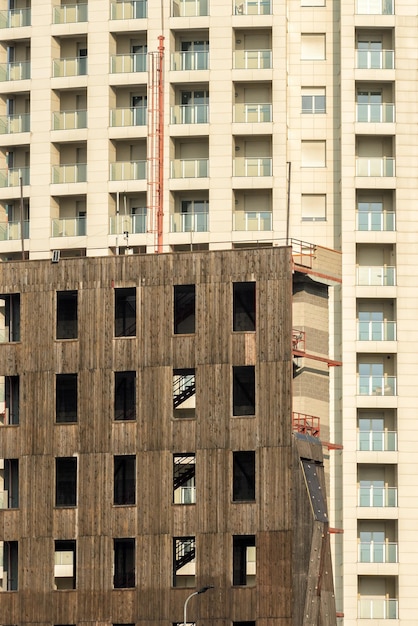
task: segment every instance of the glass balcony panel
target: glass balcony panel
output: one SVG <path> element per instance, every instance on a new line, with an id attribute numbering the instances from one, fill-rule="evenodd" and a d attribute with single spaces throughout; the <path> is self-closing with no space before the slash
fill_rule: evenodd
<path id="1" fill-rule="evenodd" d="M 87 164 L 68 164 L 64 165 L 57 165 L 53 166 L 52 171 L 52 183 L 55 184 L 67 183 L 86 182 L 87 178 Z"/>
<path id="2" fill-rule="evenodd" d="M 178 159 L 171 162 L 171 178 L 193 178 L 208 177 L 208 159 Z"/>
<path id="3" fill-rule="evenodd" d="M 86 235 L 86 218 L 84 215 L 83 217 L 65 218 L 58 218 L 52 219 L 52 237 L 59 237 L 82 236 Z"/>
<path id="4" fill-rule="evenodd" d="M 87 3 L 83 4 L 72 4 L 57 6 L 54 7 L 53 12 L 53 23 L 56 24 L 72 23 L 83 22 L 87 22 L 88 7 Z"/>
<path id="5" fill-rule="evenodd" d="M 371 15 L 394 15 L 394 0 L 357 0 L 356 5 L 356 14 Z"/>
<path id="6" fill-rule="evenodd" d="M 27 26 L 31 26 L 31 12 L 30 8 L 24 8 L 20 9 L 16 9 L 4 10 L 0 11 L 0 28 L 11 28 Z"/>
<path id="7" fill-rule="evenodd" d="M 171 108 L 171 124 L 193 124 L 208 123 L 208 104 L 192 104 L 190 105 L 177 105 Z"/>
<path id="8" fill-rule="evenodd" d="M 393 542 L 381 542 L 371 541 L 369 542 L 360 542 L 359 547 L 359 562 L 366 563 L 397 563 L 397 544 Z"/>
<path id="9" fill-rule="evenodd" d="M 123 1 L 111 2 L 111 20 L 126 19 L 130 19 L 147 18 L 147 0 L 121 0 Z"/>
<path id="10" fill-rule="evenodd" d="M 16 187 L 20 186 L 21 179 L 23 185 L 29 185 L 30 171 L 29 167 L 23 167 L 21 168 L 12 168 L 0 170 L 0 188 L 11 187 Z"/>
<path id="11" fill-rule="evenodd" d="M 123 54 L 111 55 L 111 73 L 122 73 L 145 72 L 147 71 L 147 54 L 143 52 L 137 53 Z"/>
<path id="12" fill-rule="evenodd" d="M 269 157 L 243 157 L 243 158 L 234 158 L 234 176 L 253 176 L 257 177 L 270 176 L 272 175 L 272 159 Z"/>
<path id="13" fill-rule="evenodd" d="M 204 16 L 208 16 L 208 0 L 173 0 L 172 13 L 174 17 L 183 17 Z"/>
<path id="14" fill-rule="evenodd" d="M 271 14 L 271 0 L 244 0 L 243 2 L 239 2 L 239 0 L 235 0 L 235 15 L 266 15 Z"/>
<path id="15" fill-rule="evenodd" d="M 119 162 L 111 163 L 110 168 L 110 180 L 114 181 L 131 180 L 144 180 L 146 177 L 146 161 L 139 161 L 125 162 L 121 161 Z"/>
<path id="16" fill-rule="evenodd" d="M 58 111 L 53 113 L 53 130 L 65 130 L 87 128 L 87 110 L 78 110 L 76 111 Z"/>
<path id="17" fill-rule="evenodd" d="M 171 59 L 171 69 L 175 71 L 178 70 L 204 70 L 208 69 L 209 53 L 208 51 L 200 51 L 181 51 L 173 53 Z"/>
<path id="18" fill-rule="evenodd" d="M 208 232 L 208 212 L 202 212 L 200 213 L 175 213 L 171 215 L 171 232 Z"/>
<path id="19" fill-rule="evenodd" d="M 358 602 L 358 617 L 362 619 L 398 619 L 398 599 L 375 598 L 361 597 Z"/>
<path id="20" fill-rule="evenodd" d="M 10 222 L 0 222 L 0 241 L 21 240 L 21 221 L 12 221 Z M 25 220 L 23 223 L 23 238 L 28 240 L 29 236 L 29 220 Z"/>
<path id="21" fill-rule="evenodd" d="M 272 50 L 238 50 L 234 52 L 234 68 L 239 69 L 268 69 L 272 67 Z"/>
<path id="22" fill-rule="evenodd" d="M 392 321 L 364 321 L 358 320 L 358 330 L 357 339 L 360 341 L 392 341 L 396 340 L 396 322 Z"/>
<path id="23" fill-rule="evenodd" d="M 26 132 L 30 131 L 30 114 L 22 114 L 20 115 L 16 115 L 0 116 L 0 134 L 8 134 Z"/>
<path id="24" fill-rule="evenodd" d="M 397 487 L 391 487 L 371 485 L 372 486 L 360 486 L 358 494 L 359 495 L 358 502 L 358 507 L 376 507 L 380 508 L 385 507 L 397 507 Z"/>
<path id="25" fill-rule="evenodd" d="M 128 215 L 116 215 L 110 217 L 110 234 L 122 234 L 126 232 L 130 234 L 138 234 L 147 232 L 146 217 L 147 217 L 146 208 L 143 208 L 141 213 L 137 213 Z"/>
<path id="26" fill-rule="evenodd" d="M 235 115 L 233 120 L 237 122 L 251 123 L 272 122 L 272 107 L 271 103 L 255 104 L 244 103 L 235 105 L 234 110 Z"/>
<path id="27" fill-rule="evenodd" d="M 235 212 L 233 217 L 234 223 L 234 231 L 270 231 L 272 228 L 272 212 Z"/>
<path id="28" fill-rule="evenodd" d="M 382 157 L 384 158 L 377 157 L 373 158 L 363 157 L 357 157 L 356 162 L 356 176 L 370 177 L 371 176 L 379 177 L 386 176 L 395 176 L 395 159 L 392 157 Z"/>
<path id="29" fill-rule="evenodd" d="M 69 58 L 53 59 L 53 77 L 65 77 L 87 75 L 87 57 L 75 57 L 73 58 Z"/>
<path id="30" fill-rule="evenodd" d="M 358 391 L 359 395 L 378 396 L 393 396 L 397 394 L 396 389 L 396 377 L 392 376 L 378 376 L 374 375 L 370 376 L 364 375 L 359 375 L 358 383 L 359 381 Z"/>
<path id="31" fill-rule="evenodd" d="M 138 126 L 143 126 L 147 124 L 147 107 L 143 106 L 139 106 L 137 107 L 112 109 L 110 123 L 111 127 Z"/>
<path id="32" fill-rule="evenodd" d="M 394 50 L 375 50 L 357 49 L 357 69 L 394 69 Z"/>
<path id="33" fill-rule="evenodd" d="M 0 64 L 0 81 L 9 81 L 29 79 L 30 77 L 30 69 L 31 71 L 30 61 L 21 61 L 23 62 L 4 63 Z"/>
<path id="34" fill-rule="evenodd" d="M 380 266 L 364 267 L 357 267 L 357 285 L 362 286 L 394 286 L 396 283 L 396 268 L 391 266 Z"/>
<path id="35" fill-rule="evenodd" d="M 358 431 L 358 451 L 397 451 L 397 435 L 396 431 L 388 431 Z"/>
<path id="36" fill-rule="evenodd" d="M 396 227 L 395 222 L 395 212 L 371 211 L 357 211 L 357 230 L 362 231 L 394 231 Z"/>
<path id="37" fill-rule="evenodd" d="M 394 122 L 395 118 L 395 105 L 390 103 L 357 103 L 357 122 L 364 122 L 377 123 L 384 122 L 388 123 L 390 122 Z"/>

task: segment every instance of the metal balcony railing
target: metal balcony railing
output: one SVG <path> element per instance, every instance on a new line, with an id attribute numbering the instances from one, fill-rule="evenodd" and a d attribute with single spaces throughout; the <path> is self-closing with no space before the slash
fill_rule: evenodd
<path id="1" fill-rule="evenodd" d="M 391 103 L 357 103 L 356 107 L 357 115 L 357 122 L 378 123 L 389 123 L 395 121 L 395 105 Z"/>
<path id="2" fill-rule="evenodd" d="M 268 69 L 272 67 L 272 51 L 267 49 L 265 50 L 236 50 L 234 53 L 234 69 Z"/>
<path id="3" fill-rule="evenodd" d="M 394 15 L 394 0 L 356 0 L 356 14 L 369 15 Z"/>
<path id="4" fill-rule="evenodd" d="M 87 110 L 75 110 L 73 111 L 58 111 L 53 113 L 53 121 L 52 126 L 53 130 L 67 130 L 76 129 L 87 128 Z"/>
<path id="5" fill-rule="evenodd" d="M 392 157 L 356 157 L 356 176 L 367 177 L 373 177 L 371 176 L 380 177 L 395 176 L 395 159 Z"/>
<path id="6" fill-rule="evenodd" d="M 266 15 L 271 14 L 271 0 L 245 0 L 242 2 L 235 0 L 234 5 L 234 11 L 236 15 Z"/>
<path id="7" fill-rule="evenodd" d="M 136 180 L 146 180 L 146 160 L 142 161 L 119 161 L 110 164 L 110 180 L 113 181 Z"/>
<path id="8" fill-rule="evenodd" d="M 357 69 L 394 69 L 394 50 L 369 50 L 357 49 Z"/>
<path id="9" fill-rule="evenodd" d="M 53 59 L 53 77 L 62 77 L 81 76 L 87 74 L 87 57 L 75 57 L 71 58 L 63 58 Z"/>
<path id="10" fill-rule="evenodd" d="M 361 619 L 398 619 L 398 599 L 375 598 L 365 597 L 364 596 L 358 599 L 358 617 Z"/>
<path id="11" fill-rule="evenodd" d="M 235 212 L 233 215 L 233 231 L 268 231 L 272 230 L 272 213 L 267 211 L 259 212 L 248 211 L 246 212 Z"/>
<path id="12" fill-rule="evenodd" d="M 4 10 L 0 11 L 0 28 L 11 28 L 27 26 L 31 25 L 31 8 L 23 8 L 21 9 L 16 9 Z"/>
<path id="13" fill-rule="evenodd" d="M 113 127 L 138 126 L 143 126 L 147 124 L 147 106 L 138 106 L 140 107 L 120 108 L 111 109 L 110 122 L 110 126 Z"/>
<path id="14" fill-rule="evenodd" d="M 0 134 L 10 134 L 17 133 L 26 132 L 30 131 L 30 114 L 18 114 L 16 115 L 8 115 L 0 116 Z"/>
<path id="15" fill-rule="evenodd" d="M 52 182 L 53 184 L 86 182 L 87 178 L 87 163 L 78 163 L 74 164 L 56 165 L 52 167 Z"/>
<path id="16" fill-rule="evenodd" d="M 206 70 L 209 66 L 209 51 L 176 51 L 171 56 L 171 70 L 179 70 L 183 71 L 192 70 Z"/>
<path id="17" fill-rule="evenodd" d="M 147 72 L 147 54 L 143 51 L 138 53 L 120 54 L 112 55 L 110 59 L 111 60 L 110 73 L 124 73 Z"/>
<path id="18" fill-rule="evenodd" d="M 22 234 L 21 231 L 21 221 L 10 221 L 8 222 L 0 222 L 0 241 L 8 241 L 17 240 L 21 239 Z M 28 240 L 29 236 L 29 220 L 25 220 L 23 223 L 23 238 Z"/>
<path id="19" fill-rule="evenodd" d="M 361 266 L 357 268 L 357 280 L 356 284 L 359 286 L 392 286 L 396 285 L 396 267 L 392 266 L 373 266 L 369 267 Z"/>
<path id="20" fill-rule="evenodd" d="M 171 108 L 171 115 L 170 124 L 195 124 L 208 123 L 208 118 L 209 104 L 190 104 L 188 105 L 176 105 Z"/>
<path id="21" fill-rule="evenodd" d="M 385 431 L 358 431 L 357 445 L 359 451 L 397 451 L 397 432 L 384 430 Z"/>
<path id="22" fill-rule="evenodd" d="M 397 380 L 396 376 L 363 375 L 359 375 L 358 380 L 358 395 L 371 396 L 397 396 Z"/>
<path id="23" fill-rule="evenodd" d="M 171 225 L 170 223 L 171 232 L 178 232 L 182 233 L 189 232 L 208 232 L 208 219 L 209 215 L 207 211 L 200 213 L 175 213 L 171 215 Z"/>
<path id="24" fill-rule="evenodd" d="M 394 542 L 379 542 L 371 541 L 369 542 L 360 542 L 358 548 L 358 561 L 362 563 L 398 563 L 398 544 Z"/>
<path id="25" fill-rule="evenodd" d="M 243 157 L 234 159 L 234 176 L 253 176 L 260 177 L 272 175 L 272 157 Z"/>
<path id="26" fill-rule="evenodd" d="M 29 79 L 30 78 L 31 68 L 30 61 L 19 61 L 21 62 L 3 63 L 0 64 L 0 81 L 9 81 Z"/>
<path id="27" fill-rule="evenodd" d="M 111 20 L 147 18 L 147 0 L 121 0 L 123 1 L 111 2 Z"/>
<path id="28" fill-rule="evenodd" d="M 30 178 L 30 171 L 29 167 L 22 167 L 20 168 L 14 168 L 4 169 L 0 170 L 0 188 L 15 187 L 20 186 L 21 179 L 23 185 L 28 185 Z"/>
<path id="29" fill-rule="evenodd" d="M 176 159 L 171 162 L 171 172 L 170 174 L 171 178 L 199 178 L 208 176 L 208 158 L 202 159 Z"/>
<path id="30" fill-rule="evenodd" d="M 272 107 L 271 103 L 243 103 L 234 105 L 234 122 L 254 123 L 271 122 L 272 120 Z"/>
<path id="31" fill-rule="evenodd" d="M 397 487 L 378 486 L 373 485 L 365 487 L 361 485 L 358 490 L 358 507 L 397 507 Z"/>
<path id="32" fill-rule="evenodd" d="M 146 208 L 142 208 L 143 213 L 124 215 L 115 215 L 110 217 L 110 234 L 122 234 L 127 232 L 130 234 L 147 233 L 146 214 Z"/>
<path id="33" fill-rule="evenodd" d="M 362 231 L 396 231 L 396 221 L 395 212 L 383 211 L 379 212 L 375 211 L 357 211 L 357 230 Z"/>
<path id="34" fill-rule="evenodd" d="M 56 24 L 74 23 L 81 22 L 87 22 L 88 16 L 88 3 L 79 4 L 67 4 L 53 7 L 53 23 Z"/>
<path id="35" fill-rule="evenodd" d="M 52 219 L 52 237 L 61 237 L 82 236 L 86 235 L 86 218 L 84 215 L 83 217 L 65 218 L 56 218 Z"/>
<path id="36" fill-rule="evenodd" d="M 208 16 L 208 0 L 173 0 L 172 5 L 172 17 L 185 17 L 204 16 Z"/>
<path id="37" fill-rule="evenodd" d="M 357 339 L 360 341 L 396 341 L 396 321 L 366 321 L 358 320 L 357 325 Z"/>

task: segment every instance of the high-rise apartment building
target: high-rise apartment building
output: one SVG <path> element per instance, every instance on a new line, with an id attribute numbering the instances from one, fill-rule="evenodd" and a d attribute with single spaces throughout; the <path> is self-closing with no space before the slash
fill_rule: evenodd
<path id="1" fill-rule="evenodd" d="M 334 537 L 337 608 L 344 616 L 344 625 L 379 624 L 388 619 L 403 626 L 415 625 L 418 560 L 415 543 L 418 504 L 411 455 L 415 450 L 415 351 L 417 304 L 413 279 L 417 259 L 415 207 L 418 184 L 414 163 L 418 152 L 417 56 L 418 10 L 412 0 L 170 0 L 90 1 L 73 5 L 43 0 L 0 1 L 0 257 L 5 261 L 50 259 L 54 249 L 64 256 L 105 256 L 126 252 L 154 252 L 157 247 L 155 190 L 162 191 L 163 227 L 160 242 L 163 251 L 207 250 L 279 244 L 290 237 L 342 251 L 343 290 L 332 290 L 330 356 L 345 363 L 342 371 L 330 369 L 331 396 L 330 439 L 345 446 L 330 457 L 331 525 L 345 532 Z M 161 109 L 164 125 L 156 129 L 159 79 L 157 48 L 164 41 Z"/>

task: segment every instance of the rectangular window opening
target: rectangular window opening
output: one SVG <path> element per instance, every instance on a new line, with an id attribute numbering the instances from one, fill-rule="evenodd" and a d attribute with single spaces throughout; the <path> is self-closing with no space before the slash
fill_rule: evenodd
<path id="1" fill-rule="evenodd" d="M 55 555 L 54 578 L 55 589 L 61 590 L 76 589 L 76 542 L 73 540 L 57 540 L 55 543 Z"/>
<path id="2" fill-rule="evenodd" d="M 19 425 L 19 376 L 0 376 L 0 425 Z"/>
<path id="3" fill-rule="evenodd" d="M 255 501 L 255 451 L 238 451 L 233 453 L 233 502 L 246 501 Z"/>
<path id="4" fill-rule="evenodd" d="M 196 410 L 196 387 L 195 368 L 190 368 L 186 369 L 173 369 L 173 417 L 178 418 L 194 418 Z"/>
<path id="5" fill-rule="evenodd" d="M 57 339 L 75 339 L 78 335 L 78 292 L 74 290 L 70 291 L 57 291 L 57 308 L 56 333 Z"/>
<path id="6" fill-rule="evenodd" d="M 130 288 L 115 288 L 115 337 L 132 336 L 136 336 L 136 287 Z"/>
<path id="7" fill-rule="evenodd" d="M 131 421 L 136 419 L 136 371 L 126 371 L 124 372 L 115 372 L 115 378 L 114 383 L 115 387 L 114 396 L 114 419 L 117 421 Z"/>
<path id="8" fill-rule="evenodd" d="M 0 343 L 15 342 L 20 341 L 20 293 L 15 294 L 0 294 Z"/>
<path id="9" fill-rule="evenodd" d="M 248 332 L 255 331 L 256 327 L 256 282 L 240 282 L 233 284 L 233 331 L 244 331 Z"/>
<path id="10" fill-rule="evenodd" d="M 121 456 L 114 456 L 114 505 L 134 505 L 136 500 L 136 457 L 133 455 L 125 455 Z"/>
<path id="11" fill-rule="evenodd" d="M 252 535 L 233 536 L 233 586 L 255 586 L 256 568 L 256 549 L 255 536 Z"/>
<path id="12" fill-rule="evenodd" d="M 0 509 L 13 509 L 19 507 L 19 459 L 0 459 Z"/>
<path id="13" fill-rule="evenodd" d="M 195 333 L 195 321 L 196 295 L 195 284 L 191 285 L 174 285 L 174 334 L 191 334 Z"/>
<path id="14" fill-rule="evenodd" d="M 173 500 L 174 504 L 196 504 L 195 474 L 195 454 L 174 454 L 173 459 Z"/>
<path id="15" fill-rule="evenodd" d="M 56 507 L 73 507 L 77 505 L 77 457 L 63 457 L 54 459 L 56 463 L 55 504 Z"/>
<path id="16" fill-rule="evenodd" d="M 73 423 L 77 422 L 77 409 L 78 405 L 77 390 L 77 374 L 56 374 L 56 423 Z"/>
<path id="17" fill-rule="evenodd" d="M 196 583 L 196 562 L 195 537 L 180 537 L 173 539 L 173 586 L 185 588 L 194 587 Z"/>
<path id="18" fill-rule="evenodd" d="M 255 366 L 233 366 L 233 415 L 238 416 L 255 415 Z"/>
<path id="19" fill-rule="evenodd" d="M 135 587 L 135 539 L 131 538 L 124 538 L 122 539 L 114 539 L 114 588 L 131 588 Z"/>
<path id="20" fill-rule="evenodd" d="M 14 591 L 18 590 L 18 541 L 0 541 L 0 555 L 2 555 L 2 560 L 0 556 L 0 569 L 2 565 L 2 578 L 0 578 L 0 589 L 3 591 Z"/>

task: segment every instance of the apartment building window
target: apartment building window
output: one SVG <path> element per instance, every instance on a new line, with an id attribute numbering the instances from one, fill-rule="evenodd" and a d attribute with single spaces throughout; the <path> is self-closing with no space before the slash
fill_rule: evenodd
<path id="1" fill-rule="evenodd" d="M 194 418 L 196 409 L 196 385 L 195 368 L 189 368 L 185 369 L 173 369 L 173 417 L 178 418 Z"/>
<path id="2" fill-rule="evenodd" d="M 255 586 L 256 566 L 256 541 L 254 535 L 241 535 L 233 537 L 233 586 Z"/>
<path id="3" fill-rule="evenodd" d="M 134 505 L 136 500 L 136 457 L 133 455 L 124 455 L 120 456 L 114 456 L 114 505 Z"/>
<path id="4" fill-rule="evenodd" d="M 326 112 L 326 92 L 325 87 L 302 87 L 301 92 L 301 107 L 302 114 L 322 114 Z"/>
<path id="5" fill-rule="evenodd" d="M 13 509 L 19 507 L 19 459 L 0 459 L 0 509 Z"/>
<path id="6" fill-rule="evenodd" d="M 136 419 L 136 371 L 124 371 L 122 372 L 115 372 L 115 377 L 114 384 L 115 388 L 114 395 L 114 419 L 117 421 L 127 421 Z"/>
<path id="7" fill-rule="evenodd" d="M 235 622 L 234 620 L 233 625 L 234 626 L 256 626 L 256 621 L 243 621 Z"/>
<path id="8" fill-rule="evenodd" d="M 74 290 L 69 291 L 57 291 L 57 318 L 56 335 L 57 339 L 73 339 L 78 337 L 78 317 L 77 313 L 78 307 L 78 293 Z"/>
<path id="9" fill-rule="evenodd" d="M 122 538 L 120 539 L 114 539 L 114 588 L 131 588 L 135 587 L 135 539 L 131 538 Z"/>
<path id="10" fill-rule="evenodd" d="M 233 502 L 246 501 L 255 501 L 255 451 L 237 451 L 233 453 Z"/>
<path id="11" fill-rule="evenodd" d="M 0 295 L 0 343 L 15 342 L 20 341 L 20 294 L 4 294 Z"/>
<path id="12" fill-rule="evenodd" d="M 77 457 L 62 457 L 54 459 L 56 464 L 55 471 L 56 475 L 55 490 L 55 507 L 72 507 L 77 505 Z"/>
<path id="13" fill-rule="evenodd" d="M 173 587 L 192 587 L 195 585 L 196 563 L 196 554 L 195 537 L 179 537 L 173 539 Z"/>
<path id="14" fill-rule="evenodd" d="M 326 167 L 326 141 L 320 141 L 302 140 L 301 145 L 301 167 Z"/>
<path id="15" fill-rule="evenodd" d="M 1 542 L 0 540 L 0 555 L 2 555 L 2 560 L 0 556 L 0 568 L 2 565 L 2 578 L 0 578 L 0 591 L 14 591 L 18 590 L 18 541 L 7 541 Z"/>
<path id="16" fill-rule="evenodd" d="M 0 425 L 19 425 L 19 387 L 20 389 L 19 380 L 19 376 L 0 376 Z"/>
<path id="17" fill-rule="evenodd" d="M 326 221 L 326 194 L 302 194 L 301 199 L 301 217 L 302 221 Z"/>
<path id="18" fill-rule="evenodd" d="M 174 334 L 191 334 L 195 333 L 196 303 L 196 293 L 195 284 L 189 285 L 174 285 Z"/>
<path id="19" fill-rule="evenodd" d="M 136 336 L 136 287 L 130 288 L 115 288 L 115 337 L 130 336 Z"/>
<path id="20" fill-rule="evenodd" d="M 196 504 L 196 494 L 195 479 L 196 463 L 194 454 L 173 454 L 173 500 L 174 504 Z"/>
<path id="21" fill-rule="evenodd" d="M 255 415 L 255 366 L 233 366 L 233 415 L 238 416 Z"/>
<path id="22" fill-rule="evenodd" d="M 240 282 L 238 283 L 233 283 L 233 331 L 239 331 L 250 332 L 256 329 L 256 282 Z"/>
<path id="23" fill-rule="evenodd" d="M 77 411 L 78 407 L 77 388 L 77 374 L 56 374 L 56 423 L 73 423 L 77 422 Z"/>
<path id="24" fill-rule="evenodd" d="M 325 60 L 326 56 L 325 38 L 325 34 L 321 33 L 311 33 L 307 34 L 301 34 L 301 60 L 307 60 L 311 61 L 318 60 Z"/>
<path id="25" fill-rule="evenodd" d="M 55 555 L 54 578 L 55 589 L 58 590 L 76 589 L 76 542 L 73 540 L 55 540 Z"/>

